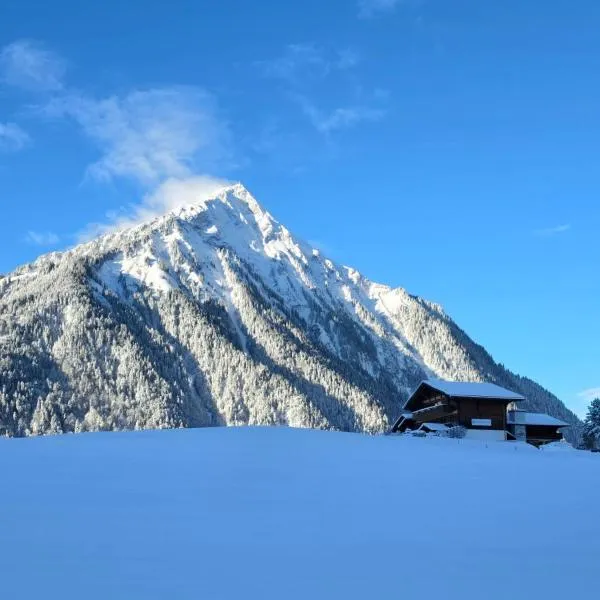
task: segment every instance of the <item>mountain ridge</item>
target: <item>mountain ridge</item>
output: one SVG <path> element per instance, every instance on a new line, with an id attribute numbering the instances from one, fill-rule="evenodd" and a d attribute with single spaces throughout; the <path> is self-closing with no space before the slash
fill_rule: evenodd
<path id="1" fill-rule="evenodd" d="M 577 426 L 578 420 L 555 396 L 528 379 L 506 370 L 454 323 L 441 306 L 398 289 L 372 282 L 353 268 L 338 265 L 289 232 L 262 207 L 241 183 L 232 184 L 206 198 L 175 182 L 164 193 L 191 200 L 148 222 L 135 223 L 64 252 L 48 254 L 0 279 L 0 434 L 25 435 L 65 431 L 250 424 L 276 424 L 372 432 L 385 431 L 418 381 L 428 376 L 494 382 L 524 393 L 531 408 L 546 411 Z"/>

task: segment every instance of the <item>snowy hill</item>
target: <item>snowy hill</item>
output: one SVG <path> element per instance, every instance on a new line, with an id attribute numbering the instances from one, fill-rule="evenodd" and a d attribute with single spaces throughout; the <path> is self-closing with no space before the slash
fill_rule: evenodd
<path id="1" fill-rule="evenodd" d="M 531 408 L 577 424 L 577 419 L 556 397 L 531 381 L 507 371 L 473 341 L 438 306 L 399 289 L 373 283 L 353 269 L 337 265 L 295 237 L 260 206 L 241 184 L 222 188 L 207 199 L 186 191 L 185 202 L 161 217 L 127 227 L 67 252 L 50 254 L 0 279 L 0 434 L 19 436 L 52 432 L 254 424 L 292 426 L 375 432 L 385 430 L 416 383 L 427 377 L 493 382 L 526 395 Z"/>
<path id="2" fill-rule="evenodd" d="M 573 450 L 538 450 L 526 445 L 441 439 L 417 439 L 276 428 L 218 428 L 212 429 L 93 434 L 0 440 L 0 468 L 3 480 L 0 508 L 3 518 L 0 552 L 3 598 L 119 599 L 268 598 L 280 599 L 439 598 L 450 600 L 558 599 L 593 597 L 597 587 L 600 525 L 596 517 L 600 484 L 600 456 Z"/>

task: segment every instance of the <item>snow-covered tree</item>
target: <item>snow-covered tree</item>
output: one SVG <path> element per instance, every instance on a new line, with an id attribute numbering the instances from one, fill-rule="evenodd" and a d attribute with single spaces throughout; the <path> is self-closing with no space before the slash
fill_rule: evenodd
<path id="1" fill-rule="evenodd" d="M 600 447 L 600 398 L 595 398 L 590 404 L 584 424 L 582 435 L 584 446 L 589 449 Z"/>

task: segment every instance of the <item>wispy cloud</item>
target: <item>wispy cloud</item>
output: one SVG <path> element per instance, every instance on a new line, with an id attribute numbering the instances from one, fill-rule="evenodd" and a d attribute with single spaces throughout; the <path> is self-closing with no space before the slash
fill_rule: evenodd
<path id="1" fill-rule="evenodd" d="M 124 178 L 136 181 L 148 190 L 142 201 L 107 216 L 106 222 L 91 224 L 77 237 L 81 240 L 112 229 L 135 225 L 181 205 L 203 200 L 228 183 L 223 180 L 197 175 L 231 165 L 232 158 L 230 130 L 227 123 L 221 118 L 215 98 L 203 88 L 192 86 L 171 86 L 131 91 L 123 94 L 99 97 L 74 89 L 65 81 L 66 61 L 39 43 L 28 40 L 19 40 L 0 50 L 0 80 L 5 84 L 40 93 L 41 100 L 31 112 L 44 119 L 71 120 L 98 149 L 100 157 L 86 169 L 86 177 L 101 181 Z M 0 148 L 19 149 L 29 141 L 28 135 L 14 123 L 0 124 Z M 31 230 L 24 238 L 26 242 L 40 246 L 52 246 L 61 242 L 61 238 L 53 232 L 40 232 Z"/>
<path id="2" fill-rule="evenodd" d="M 29 135 L 19 126 L 17 124 L 8 122 L 9 123 L 0 123 L 0 150 L 9 152 L 18 151 L 22 149 L 29 144 L 31 140 Z"/>
<path id="3" fill-rule="evenodd" d="M 571 229 L 571 224 L 562 224 L 556 226 L 534 230 L 534 234 L 538 236 L 547 237 L 561 234 L 566 232 Z"/>
<path id="4" fill-rule="evenodd" d="M 199 169 L 206 171 L 229 157 L 229 133 L 227 125 L 218 117 L 216 104 L 210 93 L 195 87 L 168 87 L 133 92 L 126 95 L 98 99 L 80 94 L 69 93 L 54 99 L 42 110 L 45 115 L 57 118 L 63 117 L 72 119 L 101 152 L 100 159 L 88 168 L 89 175 L 100 180 L 110 180 L 117 177 L 134 179 L 148 186 L 156 185 L 170 177 L 186 178 Z"/>
<path id="5" fill-rule="evenodd" d="M 202 201 L 212 196 L 229 183 L 222 179 L 197 175 L 232 166 L 233 157 L 229 125 L 220 115 L 215 98 L 204 89 L 194 86 L 169 86 L 134 90 L 123 94 L 100 97 L 72 88 L 65 79 L 66 61 L 39 43 L 28 40 L 20 40 L 0 49 L 0 83 L 38 93 L 38 103 L 28 112 L 44 119 L 73 122 L 79 130 L 98 149 L 99 157 L 86 168 L 86 177 L 100 181 L 110 181 L 120 178 L 136 181 L 147 190 L 141 201 L 106 215 L 105 223 L 93 223 L 74 236 L 81 242 L 102 233 L 142 223 L 177 207 Z M 30 142 L 27 133 L 14 123 L 0 123 L 0 149 L 18 150 Z M 39 246 L 55 246 L 65 240 L 53 232 L 29 230 L 24 237 L 25 242 Z M 342 59 L 348 64 L 352 57 L 346 56 Z"/>
<path id="6" fill-rule="evenodd" d="M 406 0 L 358 0 L 358 10 L 360 18 L 369 18 L 385 13 L 391 12 L 399 5 Z"/>
<path id="7" fill-rule="evenodd" d="M 50 92 L 61 90 L 66 69 L 66 64 L 64 60 L 38 42 L 31 40 L 18 40 L 4 47 L 0 52 L 0 79 L 6 84 L 31 91 Z"/>
<path id="8" fill-rule="evenodd" d="M 207 172 L 230 157 L 229 130 L 227 124 L 219 117 L 216 102 L 209 93 L 198 87 L 173 86 L 134 91 L 102 98 L 74 90 L 65 81 L 66 61 L 41 43 L 30 40 L 18 40 L 0 50 L 0 78 L 5 84 L 45 94 L 36 112 L 46 117 L 72 119 L 100 151 L 100 158 L 87 168 L 87 176 L 102 180 L 109 180 L 120 177 L 134 179 L 147 186 L 154 186 L 171 177 L 185 178 L 196 172 Z M 21 149 L 29 140 L 29 136 L 14 123 L 0 124 L 0 149 Z"/>
<path id="9" fill-rule="evenodd" d="M 600 398 L 600 387 L 595 387 L 593 388 L 586 389 L 576 394 L 576 395 L 568 404 L 569 408 L 575 412 L 582 421 L 586 417 L 589 405 L 594 398 Z"/>
<path id="10" fill-rule="evenodd" d="M 52 232 L 38 232 L 29 230 L 24 240 L 28 243 L 39 246 L 54 246 L 60 242 L 60 237 L 56 234 Z"/>
<path id="11" fill-rule="evenodd" d="M 382 118 L 385 114 L 384 110 L 365 106 L 360 106 L 340 107 L 328 112 L 320 110 L 315 106 L 310 104 L 305 97 L 302 102 L 304 112 L 309 118 L 313 125 L 319 132 L 327 135 L 339 130 L 353 127 L 364 121 L 376 121 Z"/>
<path id="12" fill-rule="evenodd" d="M 331 68 L 331 63 L 324 56 L 321 50 L 311 43 L 304 44 L 291 44 L 286 47 L 284 53 L 280 56 L 269 60 L 259 61 L 255 64 L 262 72 L 265 76 L 287 81 L 291 83 L 296 83 L 301 79 L 307 77 L 322 77 L 327 75 Z"/>
<path id="13" fill-rule="evenodd" d="M 582 391 L 577 394 L 579 398 L 583 400 L 588 403 L 596 398 L 600 398 L 600 387 L 593 387 L 595 388 L 590 388 Z"/>
<path id="14" fill-rule="evenodd" d="M 346 69 L 350 69 L 355 67 L 361 62 L 361 57 L 359 53 L 355 50 L 351 48 L 347 48 L 340 50 L 337 54 L 337 58 L 335 62 L 336 67 L 342 70 Z"/>
<path id="15" fill-rule="evenodd" d="M 84 242 L 105 233 L 136 226 L 149 221 L 168 212 L 184 206 L 201 203 L 212 198 L 225 188 L 233 184 L 229 181 L 209 176 L 195 176 L 182 179 L 171 178 L 162 183 L 153 191 L 147 194 L 139 204 L 129 206 L 117 213 L 111 213 L 107 215 L 107 221 L 103 223 L 94 223 L 89 225 L 77 235 L 78 241 Z"/>
<path id="16" fill-rule="evenodd" d="M 350 72 L 360 64 L 361 57 L 355 50 L 348 48 L 332 51 L 311 43 L 288 45 L 281 56 L 268 61 L 257 63 L 264 76 L 279 80 L 283 85 L 284 95 L 295 104 L 311 126 L 320 134 L 328 136 L 340 130 L 353 127 L 363 122 L 379 120 L 386 113 L 381 105 L 386 101 L 375 92 L 366 98 L 361 86 L 356 82 L 356 77 L 350 77 Z M 337 98 L 333 103 L 331 97 Z"/>
<path id="17" fill-rule="evenodd" d="M 354 68 L 360 61 L 360 55 L 354 50 L 349 48 L 333 51 L 327 51 L 323 48 L 313 43 L 304 43 L 300 44 L 288 44 L 281 56 L 268 60 L 259 61 L 255 63 L 264 76 L 282 80 L 293 85 L 304 85 L 309 80 L 316 80 L 324 78 L 336 70 L 344 70 Z"/>

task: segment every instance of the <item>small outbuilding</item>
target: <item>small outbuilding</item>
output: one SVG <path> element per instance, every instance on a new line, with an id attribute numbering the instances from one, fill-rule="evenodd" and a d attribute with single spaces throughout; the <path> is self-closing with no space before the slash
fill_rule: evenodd
<path id="1" fill-rule="evenodd" d="M 416 430 L 420 424 L 412 417 L 412 413 L 408 411 L 403 411 L 396 421 L 391 431 L 393 433 L 403 433 L 410 430 Z"/>
<path id="2" fill-rule="evenodd" d="M 569 424 L 556 418 L 546 414 L 529 412 L 514 409 L 516 410 L 509 410 L 507 418 L 507 426 L 510 439 L 525 441 L 537 447 L 553 442 L 560 441 L 563 439 L 562 428 L 568 427 Z"/>
<path id="3" fill-rule="evenodd" d="M 446 433 L 449 429 L 447 425 L 441 423 L 437 423 L 433 422 L 434 423 L 424 423 L 419 426 L 418 431 L 423 431 L 427 433 L 442 434 Z"/>

